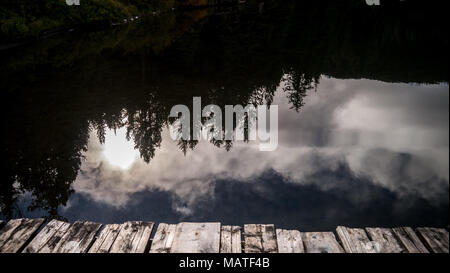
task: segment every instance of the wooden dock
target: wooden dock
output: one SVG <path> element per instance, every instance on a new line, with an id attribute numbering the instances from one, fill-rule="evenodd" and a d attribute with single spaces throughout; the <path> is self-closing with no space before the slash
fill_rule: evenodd
<path id="1" fill-rule="evenodd" d="M 78 221 L 72 224 L 56 220 L 46 223 L 44 219 L 13 219 L 6 223 L 0 222 L 0 253 L 7 253 L 189 253 L 449 253 L 449 232 L 445 229 L 422 227 L 415 230 L 409 227 L 387 228 L 359 228 L 337 227 L 336 232 L 303 232 L 296 230 L 275 229 L 274 224 L 252 224 L 244 225 L 243 232 L 240 226 L 227 226 L 217 222 L 213 223 L 186 223 L 173 224 L 159 223 L 154 236 L 150 239 L 154 226 L 154 222 L 132 221 L 121 224 L 102 224 Z"/>

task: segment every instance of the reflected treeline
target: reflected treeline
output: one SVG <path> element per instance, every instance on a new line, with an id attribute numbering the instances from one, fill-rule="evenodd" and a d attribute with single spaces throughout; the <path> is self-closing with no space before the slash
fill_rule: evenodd
<path id="1" fill-rule="evenodd" d="M 170 108 L 177 104 L 192 105 L 192 96 L 201 96 L 203 105 L 270 104 L 280 83 L 294 111 L 300 110 L 309 91 L 315 89 L 321 76 L 344 78 L 366 78 L 392 82 L 436 83 L 448 80 L 447 46 L 448 39 L 443 8 L 438 5 L 425 5 L 410 1 L 374 7 L 367 6 L 364 1 L 248 1 L 244 6 L 221 10 L 204 9 L 181 13 L 166 13 L 156 17 L 143 18 L 139 23 L 95 31 L 80 31 L 39 41 L 34 44 L 0 52 L 2 60 L 0 67 L 0 87 L 4 96 L 2 110 L 6 121 L 2 130 L 2 177 L 0 187 L 0 209 L 5 217 L 18 216 L 17 199 L 23 191 L 32 194 L 31 210 L 43 210 L 53 217 L 58 217 L 58 205 L 65 205 L 72 191 L 71 186 L 77 175 L 87 146 L 90 130 L 96 129 L 100 141 L 104 141 L 105 129 L 127 127 L 127 137 L 133 140 L 143 159 L 148 163 L 156 154 L 161 142 L 161 131 L 168 125 Z M 179 141 L 179 147 L 182 152 L 196 148 L 196 141 Z M 231 150 L 233 143 L 229 141 L 211 141 L 216 146 Z"/>

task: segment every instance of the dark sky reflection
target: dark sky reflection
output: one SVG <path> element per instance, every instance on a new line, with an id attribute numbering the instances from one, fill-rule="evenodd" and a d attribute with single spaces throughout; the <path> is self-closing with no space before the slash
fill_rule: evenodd
<path id="1" fill-rule="evenodd" d="M 448 210 L 448 202 L 435 206 L 426 200 L 413 195 L 401 197 L 381 187 L 377 187 L 369 182 L 352 177 L 347 168 L 343 166 L 334 172 L 326 171 L 315 175 L 314 179 L 331 180 L 339 181 L 330 189 L 325 191 L 314 185 L 303 186 L 285 180 L 279 174 L 269 171 L 249 183 L 229 180 L 215 181 L 213 194 L 201 197 L 192 206 L 193 213 L 189 215 L 184 215 L 176 210 L 172 204 L 183 205 L 183 201 L 170 192 L 162 191 L 144 191 L 133 194 L 129 203 L 124 207 L 118 208 L 93 201 L 80 194 L 74 194 L 72 198 L 72 206 L 62 212 L 71 221 L 80 219 L 97 221 L 107 223 L 115 223 L 133 219 L 174 223 L 181 221 L 220 221 L 225 224 L 233 224 L 242 225 L 246 223 L 274 223 L 278 226 L 288 228 L 300 228 L 305 231 L 330 230 L 341 224 L 352 226 L 399 226 L 403 225 L 416 226 L 430 225 L 435 226 L 445 226 L 448 222 L 448 217 L 442 217 Z M 362 194 L 366 197 L 362 200 L 357 198 Z"/>

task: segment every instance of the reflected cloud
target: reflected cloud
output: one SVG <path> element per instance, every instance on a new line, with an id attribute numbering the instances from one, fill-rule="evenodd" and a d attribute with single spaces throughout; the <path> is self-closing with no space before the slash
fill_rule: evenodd
<path id="1" fill-rule="evenodd" d="M 127 169 L 139 158 L 139 154 L 138 150 L 134 149 L 134 145 L 131 141 L 127 141 L 126 134 L 126 128 L 123 127 L 116 130 L 107 130 L 105 137 L 105 142 L 103 146 L 103 154 L 106 160 L 111 164 L 119 167 L 123 169 Z"/>
<path id="2" fill-rule="evenodd" d="M 255 144 L 236 143 L 230 152 L 202 142 L 184 156 L 171 139 L 166 128 L 162 133 L 162 142 L 154 159 L 148 164 L 138 159 L 127 169 L 116 169 L 102 157 L 102 146 L 96 138 L 96 133 L 92 131 L 85 161 L 74 185 L 76 192 L 91 200 L 118 208 L 123 208 L 131 202 L 134 194 L 145 191 L 163 191 L 172 193 L 177 197 L 171 201 L 173 209 L 183 215 L 190 215 L 203 198 L 214 198 L 217 180 L 231 180 L 243 183 L 256 183 L 268 171 L 274 171 L 290 183 L 307 186 L 313 185 L 324 191 L 336 190 L 344 185 L 338 181 L 323 180 L 322 172 L 336 172 L 345 165 L 353 177 L 369 182 L 401 196 L 414 195 L 437 204 L 448 203 L 449 177 L 448 85 L 423 85 L 391 84 L 368 80 L 340 80 L 322 77 L 316 91 L 310 90 L 304 100 L 305 104 L 298 113 L 290 109 L 288 99 L 279 86 L 273 103 L 279 105 L 279 145 L 277 151 L 266 153 L 260 152 Z M 355 204 L 370 200 L 370 193 L 354 193 Z M 270 195 L 270 192 L 261 192 L 260 195 Z"/>

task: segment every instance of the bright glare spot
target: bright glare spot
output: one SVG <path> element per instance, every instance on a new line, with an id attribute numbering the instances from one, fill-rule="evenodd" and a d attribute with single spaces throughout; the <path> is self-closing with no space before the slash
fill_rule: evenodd
<path id="1" fill-rule="evenodd" d="M 138 151 L 134 149 L 133 141 L 127 141 L 126 136 L 126 128 L 121 128 L 116 130 L 116 134 L 113 130 L 107 130 L 105 137 L 104 151 L 103 152 L 104 156 L 110 164 L 117 166 L 121 168 L 126 169 L 131 166 L 134 161 L 138 159 L 139 155 Z"/>

